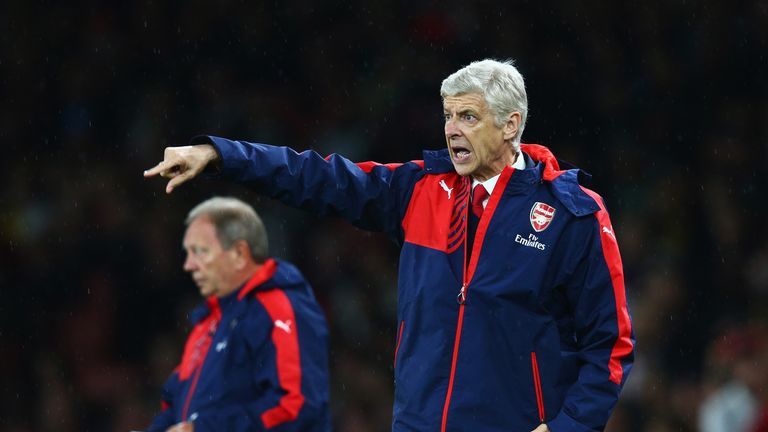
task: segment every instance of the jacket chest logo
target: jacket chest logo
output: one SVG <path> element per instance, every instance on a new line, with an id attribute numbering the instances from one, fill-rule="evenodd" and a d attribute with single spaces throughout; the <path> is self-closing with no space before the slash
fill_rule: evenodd
<path id="1" fill-rule="evenodd" d="M 290 320 L 286 320 L 284 321 L 279 319 L 274 321 L 274 323 L 275 327 L 279 328 L 285 332 L 289 334 L 291 333 L 291 329 L 292 321 Z"/>
<path id="2" fill-rule="evenodd" d="M 556 209 L 550 205 L 540 202 L 536 202 L 531 209 L 530 214 L 530 220 L 532 227 L 536 232 L 540 232 L 546 229 L 550 224 L 555 214 Z"/>
<path id="3" fill-rule="evenodd" d="M 441 180 L 439 183 L 443 190 L 447 192 L 447 198 L 450 200 L 452 192 L 454 188 L 448 188 L 447 184 L 446 184 L 445 180 Z"/>

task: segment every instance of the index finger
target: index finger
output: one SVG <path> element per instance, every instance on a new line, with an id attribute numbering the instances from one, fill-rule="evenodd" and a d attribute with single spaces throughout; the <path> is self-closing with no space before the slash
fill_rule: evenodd
<path id="1" fill-rule="evenodd" d="M 151 177 L 164 172 L 172 168 L 179 163 L 175 161 L 163 160 L 152 168 L 144 171 L 144 177 Z"/>

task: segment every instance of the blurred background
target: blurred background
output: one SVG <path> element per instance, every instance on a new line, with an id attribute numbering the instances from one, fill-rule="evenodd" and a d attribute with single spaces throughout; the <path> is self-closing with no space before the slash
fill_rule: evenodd
<path id="1" fill-rule="evenodd" d="M 429 2 L 417 0 L 381 2 L 127 1 L 1 1 L 0 7 L 0 431 L 124 431 L 144 428 L 159 407 L 160 386 L 177 362 L 189 326 L 185 314 L 200 300 L 191 279 L 182 271 L 183 218 L 193 205 L 215 194 L 233 195 L 253 203 L 266 222 L 274 255 L 296 262 L 313 285 L 332 326 L 333 415 L 336 431 L 390 431 L 398 250 L 380 234 L 362 232 L 336 219 L 317 219 L 228 183 L 198 181 L 165 196 L 163 180 L 142 178 L 142 171 L 162 160 L 163 147 L 186 144 L 192 136 L 204 133 L 340 154 L 359 161 L 394 162 L 421 158 L 421 150 L 443 147 L 440 81 L 468 62 L 486 57 L 513 58 L 526 80 L 531 115 L 522 141 L 547 145 L 559 156 L 594 174 L 593 188 L 605 197 L 622 249 L 628 295 L 638 343 L 636 364 L 609 426 L 610 431 L 768 431 L 768 228 L 766 224 L 768 137 L 768 3 L 764 0 L 636 2 Z"/>

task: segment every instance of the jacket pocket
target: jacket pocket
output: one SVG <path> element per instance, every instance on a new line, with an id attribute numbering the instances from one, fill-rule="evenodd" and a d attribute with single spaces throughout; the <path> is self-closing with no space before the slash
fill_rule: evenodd
<path id="1" fill-rule="evenodd" d="M 398 335 L 397 337 L 396 344 L 394 352 L 393 365 L 393 369 L 396 369 L 398 353 L 404 329 L 404 320 L 401 320 L 398 331 Z"/>
<path id="2" fill-rule="evenodd" d="M 545 416 L 544 401 L 540 377 L 537 359 L 535 352 L 531 352 L 531 357 L 532 371 L 534 386 L 539 418 L 540 422 L 544 424 Z"/>

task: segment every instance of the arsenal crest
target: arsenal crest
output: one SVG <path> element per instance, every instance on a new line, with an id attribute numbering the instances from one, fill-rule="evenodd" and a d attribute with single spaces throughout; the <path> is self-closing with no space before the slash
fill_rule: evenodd
<path id="1" fill-rule="evenodd" d="M 530 221 L 533 228 L 536 232 L 540 232 L 546 229 L 553 219 L 556 209 L 550 205 L 540 202 L 536 202 L 533 206 L 530 212 Z"/>

